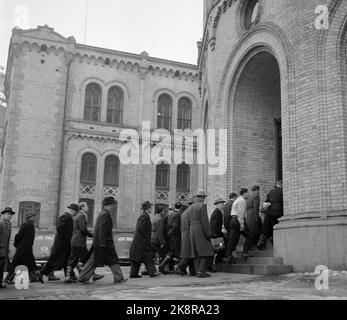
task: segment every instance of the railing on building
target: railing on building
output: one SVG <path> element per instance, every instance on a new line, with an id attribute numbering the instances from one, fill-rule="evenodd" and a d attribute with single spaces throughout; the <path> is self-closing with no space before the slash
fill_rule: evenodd
<path id="1" fill-rule="evenodd" d="M 112 197 L 116 199 L 118 202 L 119 192 L 119 187 L 113 186 L 106 186 L 108 185 L 104 186 L 104 190 L 103 191 L 104 197 Z"/>
<path id="2" fill-rule="evenodd" d="M 90 184 L 80 184 L 80 196 L 95 196 L 96 192 L 96 185 Z"/>
<path id="3" fill-rule="evenodd" d="M 156 200 L 159 201 L 169 201 L 169 192 L 167 191 L 156 190 Z"/>
<path id="4" fill-rule="evenodd" d="M 191 199 L 192 194 L 188 192 L 177 192 L 176 196 L 176 200 L 180 202 L 186 202 L 190 197 Z"/>

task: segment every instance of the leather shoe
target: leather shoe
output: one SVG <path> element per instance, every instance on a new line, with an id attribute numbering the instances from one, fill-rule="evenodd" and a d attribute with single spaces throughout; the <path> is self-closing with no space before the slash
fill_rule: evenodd
<path id="1" fill-rule="evenodd" d="M 158 272 L 151 274 L 150 273 L 150 278 L 153 278 L 161 275 L 161 273 L 156 273 Z"/>
<path id="2" fill-rule="evenodd" d="M 104 275 L 100 275 L 96 274 L 92 277 L 93 282 L 99 281 L 100 280 L 104 278 Z"/>
<path id="3" fill-rule="evenodd" d="M 114 280 L 114 284 L 121 284 L 129 280 L 127 279 L 123 279 L 121 280 L 117 280 L 119 281 Z"/>
<path id="4" fill-rule="evenodd" d="M 211 276 L 206 272 L 198 272 L 198 273 L 197 277 L 200 278 L 207 278 Z"/>
<path id="5" fill-rule="evenodd" d="M 5 278 L 4 283 L 5 283 L 9 285 L 13 285 L 16 284 L 12 281 L 10 280 L 6 280 Z"/>
<path id="6" fill-rule="evenodd" d="M 2 284 L 0 284 L 0 289 L 4 289 L 8 287 L 7 286 Z"/>
<path id="7" fill-rule="evenodd" d="M 208 269 L 207 267 L 207 272 L 213 273 L 217 273 L 217 270 L 213 269 L 215 268 L 210 267 Z"/>
<path id="8" fill-rule="evenodd" d="M 37 271 L 35 274 L 38 281 L 42 284 L 44 283 L 43 279 L 43 275 L 41 271 Z"/>
<path id="9" fill-rule="evenodd" d="M 131 274 L 130 279 L 135 279 L 142 278 L 142 276 L 140 275 L 132 275 Z"/>
<path id="10" fill-rule="evenodd" d="M 144 271 L 140 274 L 143 276 L 149 276 L 149 272 L 147 270 L 145 271 Z"/>

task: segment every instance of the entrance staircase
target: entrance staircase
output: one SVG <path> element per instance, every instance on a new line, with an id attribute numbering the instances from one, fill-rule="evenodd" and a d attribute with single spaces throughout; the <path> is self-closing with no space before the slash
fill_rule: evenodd
<path id="1" fill-rule="evenodd" d="M 267 249 L 263 251 L 255 250 L 248 252 L 255 257 L 251 257 L 245 258 L 242 254 L 242 246 L 239 246 L 236 253 L 233 253 L 235 257 L 231 263 L 232 264 L 218 264 L 214 267 L 220 272 L 242 274 L 263 275 L 269 276 L 274 275 L 282 275 L 287 274 L 293 272 L 293 267 L 288 265 L 284 265 L 283 258 L 279 257 L 274 257 L 272 245 L 268 244 Z"/>

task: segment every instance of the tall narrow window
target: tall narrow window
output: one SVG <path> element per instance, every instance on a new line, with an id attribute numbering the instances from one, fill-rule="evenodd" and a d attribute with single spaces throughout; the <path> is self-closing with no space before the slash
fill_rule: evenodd
<path id="1" fill-rule="evenodd" d="M 105 162 L 104 179 L 104 185 L 118 187 L 119 185 L 119 159 L 115 156 L 110 156 L 108 157 L 107 157 Z"/>
<path id="2" fill-rule="evenodd" d="M 28 213 L 33 212 L 37 213 L 36 217 L 35 218 L 35 228 L 39 228 L 40 215 L 41 205 L 40 203 L 28 201 L 24 201 L 26 202 L 20 202 L 19 207 L 18 226 L 19 227 L 25 220 L 25 215 Z"/>
<path id="3" fill-rule="evenodd" d="M 86 153 L 82 158 L 81 172 L 81 176 L 80 180 L 81 184 L 96 184 L 97 161 L 97 159 L 95 155 L 90 153 Z"/>
<path id="4" fill-rule="evenodd" d="M 170 165 L 165 164 L 161 164 L 157 166 L 156 171 L 156 189 L 159 190 L 169 190 L 170 188 Z"/>
<path id="5" fill-rule="evenodd" d="M 91 228 L 94 226 L 94 216 L 95 200 L 87 198 L 80 199 L 80 203 L 84 202 L 87 203 L 88 207 L 88 227 Z"/>
<path id="6" fill-rule="evenodd" d="M 100 117 L 102 93 L 101 87 L 98 84 L 94 83 L 90 83 L 86 88 L 85 101 L 84 120 L 89 121 L 95 121 L 95 122 L 99 121 Z"/>
<path id="7" fill-rule="evenodd" d="M 161 129 L 165 129 L 171 131 L 172 127 L 172 110 L 173 102 L 171 97 L 167 94 L 163 94 L 159 97 L 158 102 L 158 128 Z"/>
<path id="8" fill-rule="evenodd" d="M 108 93 L 107 115 L 107 123 L 120 124 L 122 124 L 123 118 L 123 112 L 124 94 L 123 90 L 119 87 L 115 86 L 110 89 Z"/>
<path id="9" fill-rule="evenodd" d="M 189 165 L 185 164 L 180 164 L 182 165 L 178 165 L 177 170 L 177 187 L 176 185 L 177 192 L 190 192 L 190 169 Z"/>
<path id="10" fill-rule="evenodd" d="M 178 129 L 182 129 L 183 130 L 192 128 L 191 122 L 192 116 L 192 104 L 189 98 L 182 98 L 179 100 L 178 107 Z"/>

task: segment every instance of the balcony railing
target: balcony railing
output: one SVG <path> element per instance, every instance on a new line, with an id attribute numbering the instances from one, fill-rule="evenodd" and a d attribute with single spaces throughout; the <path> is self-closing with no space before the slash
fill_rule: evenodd
<path id="1" fill-rule="evenodd" d="M 80 184 L 80 195 L 83 196 L 94 196 L 96 192 L 96 185 L 94 184 Z"/>
<path id="2" fill-rule="evenodd" d="M 156 193 L 156 200 L 159 201 L 168 201 L 169 199 L 169 192 L 167 191 L 163 191 L 157 190 Z"/>
<path id="3" fill-rule="evenodd" d="M 106 186 L 108 185 L 104 186 L 104 191 L 103 189 L 104 197 L 114 197 L 118 202 L 119 192 L 119 187 L 113 186 Z"/>
<path id="4" fill-rule="evenodd" d="M 176 196 L 176 200 L 180 202 L 186 202 L 190 197 L 191 199 L 192 194 L 188 192 L 177 192 Z"/>

